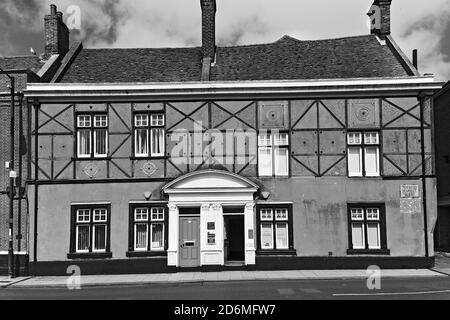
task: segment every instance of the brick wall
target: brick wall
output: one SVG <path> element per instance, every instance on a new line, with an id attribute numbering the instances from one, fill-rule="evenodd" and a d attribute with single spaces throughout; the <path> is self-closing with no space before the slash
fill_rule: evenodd
<path id="1" fill-rule="evenodd" d="M 201 0 L 202 14 L 202 38 L 203 56 L 212 58 L 214 61 L 215 51 L 215 22 L 216 4 L 216 0 Z"/>

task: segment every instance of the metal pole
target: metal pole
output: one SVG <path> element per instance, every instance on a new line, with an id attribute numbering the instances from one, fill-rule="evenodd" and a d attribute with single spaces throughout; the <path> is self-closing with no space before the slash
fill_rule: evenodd
<path id="1" fill-rule="evenodd" d="M 15 119 L 15 79 L 11 77 L 10 79 L 11 83 L 11 113 L 10 136 L 10 151 L 11 155 L 10 168 L 10 181 L 9 186 L 10 190 L 9 205 L 9 249 L 8 253 L 9 261 L 9 275 L 11 278 L 15 278 L 14 261 L 14 249 L 13 245 L 14 217 L 14 179 L 13 175 L 14 169 L 14 153 Z"/>

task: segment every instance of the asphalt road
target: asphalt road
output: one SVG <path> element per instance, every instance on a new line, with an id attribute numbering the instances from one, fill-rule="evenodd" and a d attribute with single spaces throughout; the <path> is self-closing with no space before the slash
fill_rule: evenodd
<path id="1" fill-rule="evenodd" d="M 450 299 L 450 277 L 437 278 L 409 278 L 381 279 L 381 290 L 368 290 L 366 280 L 312 280 L 290 281 L 259 281 L 237 282 L 213 282 L 182 284 L 177 284 L 118 286 L 86 287 L 79 290 L 71 290 L 60 288 L 17 288 L 11 287 L 0 290 L 0 300 L 77 300 L 81 299 L 96 300 L 243 300 L 365 300 L 381 299 L 386 300 L 434 299 L 441 300 Z"/>

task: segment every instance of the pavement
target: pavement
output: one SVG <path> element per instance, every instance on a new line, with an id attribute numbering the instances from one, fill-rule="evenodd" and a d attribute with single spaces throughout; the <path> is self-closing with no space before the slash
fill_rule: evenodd
<path id="1" fill-rule="evenodd" d="M 210 282 L 247 281 L 288 280 L 302 280 L 367 279 L 369 275 L 366 270 L 297 270 L 295 271 L 234 271 L 212 272 L 188 272 L 165 274 L 119 275 L 99 275 L 91 276 L 89 275 L 81 276 L 79 284 L 83 287 L 100 286 L 134 285 L 153 284 L 199 283 Z M 68 276 L 61 276 L 57 277 L 36 277 L 18 278 L 6 283 L 1 283 L 2 279 L 0 277 L 0 286 L 3 288 L 15 287 L 13 288 L 65 288 L 70 280 Z M 400 269 L 395 270 L 381 270 L 381 278 L 401 278 L 444 277 L 448 277 L 441 273 L 426 269 Z"/>
<path id="2" fill-rule="evenodd" d="M 297 270 L 293 271 L 234 271 L 212 272 L 186 272 L 163 274 L 140 274 L 118 275 L 81 275 L 79 279 L 79 284 L 84 287 L 128 285 L 159 284 L 194 283 L 213 282 L 243 281 L 290 280 L 335 280 L 358 279 L 367 279 L 370 274 L 365 270 Z M 436 265 L 431 269 L 387 269 L 381 270 L 381 278 L 413 278 L 436 277 L 446 277 L 450 276 L 450 254 L 446 253 L 436 252 Z M 21 277 L 13 279 L 0 276 L 0 288 L 7 288 L 11 287 L 18 288 L 65 288 L 70 280 L 69 276 L 39 277 Z"/>

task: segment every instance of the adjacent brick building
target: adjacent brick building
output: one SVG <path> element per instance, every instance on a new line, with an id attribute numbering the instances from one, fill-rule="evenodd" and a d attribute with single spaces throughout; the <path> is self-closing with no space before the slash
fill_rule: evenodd
<path id="1" fill-rule="evenodd" d="M 15 157 L 15 170 L 19 175 L 16 180 L 16 199 L 14 203 L 14 248 L 16 256 L 15 266 L 18 274 L 20 268 L 27 274 L 28 264 L 28 204 L 26 200 L 26 182 L 28 175 L 29 145 L 27 140 L 28 126 L 28 110 L 26 102 L 23 98 L 23 91 L 29 83 L 49 82 L 60 67 L 65 54 L 68 50 L 69 37 L 67 28 L 62 20 L 62 14 L 57 12 L 56 6 L 52 6 L 50 15 L 45 16 L 46 51 L 41 55 L 17 56 L 0 58 L 0 67 L 15 79 Z M 9 225 L 9 176 L 9 169 L 5 169 L 5 162 L 11 161 L 11 136 L 10 132 L 11 118 L 11 102 L 10 79 L 5 74 L 0 74 L 0 189 L 0 274 L 6 273 L 8 269 Z"/>
<path id="2" fill-rule="evenodd" d="M 390 0 L 376 0 L 370 10 L 371 34 L 337 39 L 305 41 L 286 36 L 272 43 L 224 47 L 214 44 L 216 0 L 201 0 L 203 43 L 201 47 L 148 49 L 86 49 L 79 44 L 72 47 L 50 84 L 29 84 L 25 94 L 31 123 L 28 139 L 31 152 L 28 181 L 30 268 L 32 274 L 66 274 L 68 265 L 79 265 L 83 274 L 181 271 L 187 268 L 218 269 L 260 269 L 363 268 L 376 264 L 382 267 L 417 268 L 433 264 L 433 232 L 437 214 L 433 138 L 433 94 L 442 87 L 430 76 L 421 76 L 390 35 Z"/>

